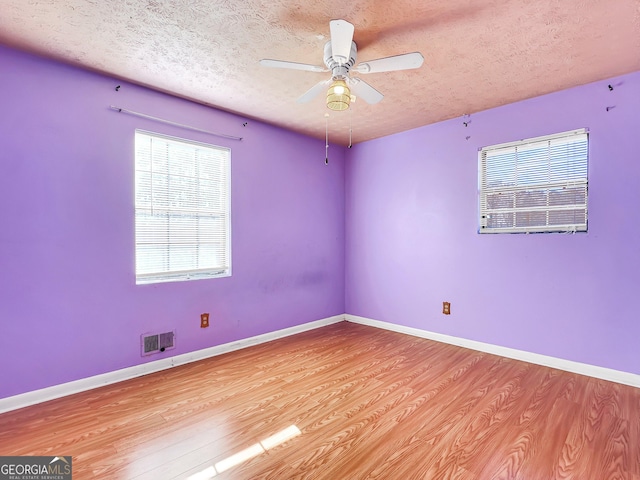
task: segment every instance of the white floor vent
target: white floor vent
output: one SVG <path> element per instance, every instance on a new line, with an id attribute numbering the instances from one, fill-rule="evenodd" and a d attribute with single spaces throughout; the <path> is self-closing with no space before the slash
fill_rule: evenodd
<path id="1" fill-rule="evenodd" d="M 175 348 L 175 341 L 176 335 L 175 330 L 158 334 L 148 333 L 141 335 L 141 355 L 145 356 L 162 352 Z"/>

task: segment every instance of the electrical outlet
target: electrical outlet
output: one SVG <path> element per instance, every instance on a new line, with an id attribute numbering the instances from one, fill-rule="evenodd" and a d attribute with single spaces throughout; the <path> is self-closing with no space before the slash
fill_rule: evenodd
<path id="1" fill-rule="evenodd" d="M 450 310 L 450 302 L 443 302 L 443 309 L 442 313 L 446 315 L 450 315 L 451 311 Z"/>
<path id="2" fill-rule="evenodd" d="M 201 328 L 205 328 L 209 327 L 209 313 L 204 313 L 200 315 L 201 319 Z"/>

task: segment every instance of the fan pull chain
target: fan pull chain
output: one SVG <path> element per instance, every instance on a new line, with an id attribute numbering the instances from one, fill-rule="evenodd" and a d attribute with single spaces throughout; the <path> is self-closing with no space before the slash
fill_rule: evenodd
<path id="1" fill-rule="evenodd" d="M 329 114 L 325 114 L 325 165 L 328 165 L 328 150 L 329 146 L 328 141 L 328 120 Z"/>
<path id="2" fill-rule="evenodd" d="M 351 149 L 352 147 L 352 108 L 350 108 L 349 111 L 349 143 L 348 148 Z"/>

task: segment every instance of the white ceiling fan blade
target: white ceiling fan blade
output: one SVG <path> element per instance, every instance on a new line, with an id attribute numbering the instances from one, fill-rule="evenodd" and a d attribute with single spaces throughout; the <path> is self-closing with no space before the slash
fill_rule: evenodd
<path id="1" fill-rule="evenodd" d="M 351 70 L 362 74 L 414 69 L 418 68 L 424 63 L 424 58 L 421 53 L 417 52 L 388 57 L 361 63 Z"/>
<path id="2" fill-rule="evenodd" d="M 362 99 L 369 104 L 375 104 L 381 101 L 385 96 L 379 92 L 374 88 L 370 85 L 364 81 L 358 78 L 350 78 L 350 88 L 352 93 L 357 97 Z"/>
<path id="3" fill-rule="evenodd" d="M 297 99 L 297 103 L 306 103 L 310 101 L 323 91 L 325 90 L 327 86 L 331 83 L 331 80 L 326 80 L 316 84 L 300 97 Z"/>
<path id="4" fill-rule="evenodd" d="M 354 31 L 354 26 L 350 23 L 344 20 L 331 20 L 330 25 L 332 56 L 333 60 L 343 65 L 349 61 Z"/>
<path id="5" fill-rule="evenodd" d="M 329 70 L 322 66 L 321 66 L 292 62 L 269 59 L 262 59 L 259 63 L 263 66 L 267 67 L 276 68 L 292 69 L 297 70 L 316 72 L 326 72 Z"/>

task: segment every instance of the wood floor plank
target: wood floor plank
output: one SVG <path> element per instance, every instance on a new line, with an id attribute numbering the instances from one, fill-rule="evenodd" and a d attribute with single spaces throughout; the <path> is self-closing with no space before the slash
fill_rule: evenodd
<path id="1" fill-rule="evenodd" d="M 521 375 L 526 373 L 525 368 L 516 371 L 508 382 L 503 382 L 487 392 L 469 412 L 469 421 L 453 426 L 435 446 L 446 444 L 446 447 L 437 449 L 434 455 L 429 458 L 430 465 L 426 474 L 436 479 L 442 472 L 451 470 L 451 465 L 458 465 L 470 470 L 478 469 L 473 460 L 478 450 L 485 451 L 494 447 L 492 441 L 495 432 L 502 427 L 510 414 L 514 415 L 513 408 L 523 394 Z"/>
<path id="2" fill-rule="evenodd" d="M 353 323 L 343 322 L 168 370 L 0 415 L 0 455 L 73 455 L 75 479 L 146 480 L 187 479 L 190 475 L 215 466 L 249 447 L 259 446 L 254 457 L 215 475 L 214 480 L 295 479 L 423 479 L 486 480 L 613 479 L 640 480 L 640 389 L 621 385 Z M 280 445 L 261 448 L 262 441 L 294 424 L 302 432 Z"/>
<path id="3" fill-rule="evenodd" d="M 635 395 L 635 390 L 627 386 L 625 398 L 625 407 L 623 418 L 630 420 L 630 455 L 631 459 L 630 472 L 635 476 L 640 477 L 640 396 Z"/>
<path id="4" fill-rule="evenodd" d="M 605 473 L 612 470 L 609 463 L 613 460 L 606 451 L 607 446 L 610 442 L 609 436 L 616 431 L 619 418 L 612 414 L 621 410 L 619 406 L 611 402 L 612 397 L 618 389 L 618 385 L 610 385 L 611 389 L 606 389 L 607 385 L 601 381 L 587 380 L 588 384 L 585 392 L 584 403 L 569 432 L 557 467 L 553 478 L 561 479 L 574 478 L 608 478 Z M 613 462 L 624 461 L 623 459 L 617 459 Z M 609 394 L 602 394 L 605 389 Z M 628 477 L 628 471 L 623 474 Z"/>
<path id="5" fill-rule="evenodd" d="M 551 472 L 561 452 L 566 436 L 566 430 L 573 420 L 575 412 L 574 404 L 566 399 L 564 393 L 571 378 L 556 370 L 550 369 L 546 372 L 534 368 L 525 384 L 526 393 L 523 399 L 523 404 L 519 405 L 507 425 L 494 435 L 495 448 L 483 453 L 476 463 L 482 469 L 477 471 L 480 478 L 510 479 L 534 479 L 539 472 L 545 480 L 550 478 Z M 532 457 L 536 459 L 534 470 L 530 468 Z M 556 428 L 562 424 L 565 428 Z"/>

